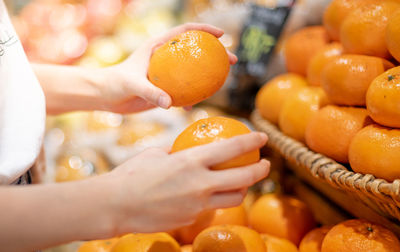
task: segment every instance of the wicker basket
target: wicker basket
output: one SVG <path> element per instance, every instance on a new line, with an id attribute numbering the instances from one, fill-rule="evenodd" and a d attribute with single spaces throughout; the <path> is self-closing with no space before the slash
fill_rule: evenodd
<path id="1" fill-rule="evenodd" d="M 303 144 L 285 135 L 274 125 L 261 117 L 261 115 L 255 110 L 251 116 L 251 120 L 257 130 L 265 132 L 269 137 L 268 145 L 279 152 L 288 162 L 290 167 L 295 173 L 301 177 L 312 177 L 313 181 L 318 183 L 323 187 L 331 187 L 331 189 L 340 190 L 349 196 L 358 199 L 382 216 L 396 222 L 400 221 L 400 180 L 396 180 L 390 183 L 382 179 L 377 179 L 371 174 L 364 175 L 350 171 L 342 165 L 320 154 L 314 152 L 309 149 Z"/>

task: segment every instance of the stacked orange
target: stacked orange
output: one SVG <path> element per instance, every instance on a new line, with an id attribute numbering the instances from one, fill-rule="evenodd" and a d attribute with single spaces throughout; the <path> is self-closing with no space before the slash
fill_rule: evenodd
<path id="1" fill-rule="evenodd" d="M 288 73 L 283 76 L 298 74 L 307 77 L 310 86 L 320 86 L 323 91 L 318 100 L 311 95 L 311 88 L 307 85 L 276 88 L 276 78 L 266 83 L 257 96 L 256 108 L 264 118 L 279 126 L 282 132 L 291 137 L 307 144 L 309 148 L 342 163 L 349 163 L 354 171 L 364 174 L 371 174 L 389 181 L 400 178 L 400 105 L 400 68 L 394 59 L 400 60 L 400 0 L 333 0 L 326 9 L 322 26 L 307 27 L 296 32 L 287 40 L 285 48 L 285 57 Z M 310 50 L 305 44 L 312 46 L 315 50 Z"/>

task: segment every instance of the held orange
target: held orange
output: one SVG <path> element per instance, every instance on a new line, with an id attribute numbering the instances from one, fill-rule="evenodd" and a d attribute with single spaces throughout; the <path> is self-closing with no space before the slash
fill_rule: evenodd
<path id="1" fill-rule="evenodd" d="M 318 111 L 313 118 L 312 118 L 307 126 L 305 136 L 306 142 L 309 148 L 314 151 L 327 156 L 339 162 L 346 163 L 348 162 L 348 152 L 351 141 L 358 131 L 359 131 L 364 127 L 373 122 L 368 116 L 368 112 L 364 108 L 346 107 L 341 107 L 332 105 L 328 105 Z"/>
<path id="2" fill-rule="evenodd" d="M 317 112 L 320 108 L 330 103 L 324 91 L 319 87 L 306 87 L 290 95 L 286 100 L 282 108 L 279 118 L 279 126 L 282 132 L 291 137 L 301 142 L 305 142 L 305 133 L 306 127 L 309 121 Z"/>
<path id="3" fill-rule="evenodd" d="M 177 152 L 189 148 L 210 143 L 219 140 L 233 137 L 238 135 L 250 133 L 250 129 L 243 123 L 237 120 L 225 117 L 221 117 L 217 116 L 199 120 L 187 127 L 176 139 L 172 147 L 171 152 Z M 217 170 L 232 168 L 247 165 L 258 162 L 260 158 L 259 150 L 254 150 L 237 157 L 233 159 L 214 166 L 212 169 Z"/>
<path id="4" fill-rule="evenodd" d="M 284 45 L 284 52 L 287 70 L 290 72 L 298 74 L 306 77 L 307 72 L 307 68 L 311 59 L 316 53 L 320 49 L 329 43 L 329 37 L 325 29 L 321 26 L 311 26 L 302 29 L 296 32 L 288 38 Z"/>
<path id="5" fill-rule="evenodd" d="M 243 226 L 229 225 L 220 225 L 208 228 L 202 231 L 196 238 L 193 244 L 193 252 L 262 252 L 267 252 L 264 242 L 261 237 L 257 232 L 253 230 Z"/>
<path id="6" fill-rule="evenodd" d="M 386 31 L 386 44 L 388 49 L 390 53 L 396 60 L 400 62 L 400 11 L 398 11 L 390 18 Z"/>
<path id="7" fill-rule="evenodd" d="M 129 234 L 124 236 L 120 238 L 116 244 L 112 248 L 111 252 L 125 252 L 129 251 L 142 252 L 180 252 L 180 246 L 169 234 L 165 233 L 155 233 L 143 234 L 138 233 L 134 234 Z"/>
<path id="8" fill-rule="evenodd" d="M 267 194 L 259 198 L 250 209 L 249 218 L 249 222 L 251 227 L 260 233 L 264 233 L 282 238 L 287 239 L 297 245 L 298 245 L 305 234 L 315 227 L 315 222 L 312 213 L 305 203 L 295 198 L 288 196 L 273 194 Z"/>
<path id="9" fill-rule="evenodd" d="M 396 67 L 387 71 L 374 79 L 369 88 L 367 92 L 366 100 L 368 112 L 372 119 L 378 123 L 389 127 L 393 127 L 400 128 L 400 111 L 399 107 L 400 95 L 400 67 Z"/>
<path id="10" fill-rule="evenodd" d="M 261 88 L 256 97 L 255 105 L 261 115 L 272 123 L 278 124 L 279 116 L 281 110 L 284 102 L 287 97 L 295 91 L 308 85 L 305 79 L 301 76 L 294 74 L 289 73 L 277 76 L 269 81 Z"/>
<path id="11" fill-rule="evenodd" d="M 325 47 L 319 50 L 311 59 L 307 69 L 307 79 L 311 86 L 320 86 L 322 82 L 322 73 L 325 66 L 333 59 L 342 54 L 343 50 L 343 48 L 341 44 L 335 42 L 325 46 Z"/>
<path id="12" fill-rule="evenodd" d="M 325 11 L 323 18 L 323 22 L 324 26 L 332 40 L 339 41 L 340 39 L 340 28 L 343 21 L 347 16 L 351 12 L 365 4 L 370 4 L 381 0 L 333 0 L 328 6 Z"/>
<path id="13" fill-rule="evenodd" d="M 366 105 L 366 95 L 368 88 L 373 80 L 388 69 L 392 68 L 393 64 L 386 60 L 378 57 L 359 55 L 343 55 L 334 59 L 325 66 L 322 75 L 322 87 L 331 101 L 339 105 L 362 106 Z"/>
<path id="14" fill-rule="evenodd" d="M 326 235 L 332 227 L 333 226 L 322 226 L 324 227 L 317 228 L 312 230 L 304 236 L 299 246 L 299 252 L 321 252 L 322 244 L 323 241 Z"/>
<path id="15" fill-rule="evenodd" d="M 400 243 L 397 237 L 389 230 L 379 225 L 368 222 L 369 221 L 354 219 L 356 220 L 347 220 L 333 227 L 326 235 L 323 241 L 321 252 L 395 252 L 400 251 Z"/>
<path id="16" fill-rule="evenodd" d="M 385 179 L 389 181 L 392 181 L 396 179 L 400 179 L 400 129 L 391 129 L 375 124 L 366 127 L 356 134 L 351 143 L 349 151 L 349 159 L 352 169 L 356 172 L 364 174 L 371 174 L 379 178 Z"/>
<path id="17" fill-rule="evenodd" d="M 229 71 L 229 59 L 226 50 L 216 37 L 206 32 L 200 31 L 189 31 L 179 35 L 167 42 L 155 51 L 151 57 L 148 72 L 148 78 L 154 85 L 162 89 L 172 97 L 172 106 L 186 106 L 195 104 L 209 97 L 217 91 L 224 83 Z"/>
<path id="18" fill-rule="evenodd" d="M 350 13 L 343 22 L 340 31 L 340 36 L 342 45 L 347 53 L 370 55 L 385 58 L 390 58 L 389 52 L 386 46 L 386 28 L 389 20 L 396 10 L 398 10 L 400 6 L 400 2 L 395 0 L 385 0 L 372 4 L 364 5 Z"/>

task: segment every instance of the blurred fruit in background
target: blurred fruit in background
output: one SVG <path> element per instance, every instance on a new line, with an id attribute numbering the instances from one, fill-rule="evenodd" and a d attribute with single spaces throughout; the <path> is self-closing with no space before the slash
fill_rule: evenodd
<path id="1" fill-rule="evenodd" d="M 89 241 L 84 243 L 78 248 L 77 252 L 111 252 L 112 247 L 117 243 L 118 239 L 119 238 L 111 238 L 113 239 L 101 240 L 97 240 Z"/>
<path id="2" fill-rule="evenodd" d="M 340 29 L 340 39 L 346 53 L 360 54 L 380 57 L 385 58 L 389 58 L 391 57 L 386 46 L 386 41 L 385 37 L 386 33 L 386 28 L 389 20 L 396 11 L 400 9 L 400 2 L 393 0 L 383 0 L 373 4 L 364 5 L 350 13 L 344 20 Z"/>
<path id="3" fill-rule="evenodd" d="M 283 104 L 279 117 L 279 126 L 282 132 L 291 137 L 301 142 L 305 142 L 305 134 L 306 128 L 309 122 L 313 116 L 317 113 L 319 109 L 329 104 L 329 100 L 324 92 L 321 87 L 305 87 L 293 92 L 286 100 Z"/>
<path id="4" fill-rule="evenodd" d="M 210 225 L 212 226 L 217 225 L 236 225 L 247 226 L 248 221 L 247 218 L 247 213 L 245 208 L 243 204 L 239 205 L 240 206 L 230 208 L 220 209 L 216 209 L 215 212 L 213 219 Z"/>
<path id="5" fill-rule="evenodd" d="M 365 106 L 366 100 L 366 95 L 368 88 L 373 80 L 382 73 L 395 66 L 390 62 L 381 58 L 371 56 L 359 55 L 349 55 L 345 54 L 332 59 L 324 68 L 322 74 L 322 87 L 331 101 L 338 105 L 361 106 Z"/>
<path id="6" fill-rule="evenodd" d="M 125 252 L 129 251 L 142 252 L 180 252 L 180 246 L 173 237 L 166 233 L 136 233 L 134 234 L 128 234 L 118 239 L 118 240 L 112 248 L 110 252 Z"/>
<path id="7" fill-rule="evenodd" d="M 343 48 L 341 44 L 336 42 L 334 42 L 327 45 L 318 51 L 311 59 L 307 69 L 307 79 L 310 85 L 315 86 L 321 86 L 322 80 L 322 73 L 326 65 L 333 59 L 334 59 L 343 53 Z"/>
<path id="8" fill-rule="evenodd" d="M 101 174 L 110 171 L 111 167 L 109 163 L 103 154 L 92 149 L 87 148 L 83 149 L 75 150 L 76 154 L 64 154 L 58 158 L 56 162 L 55 179 L 56 182 L 63 182 L 83 179 L 90 176 L 97 174 Z"/>
<path id="9" fill-rule="evenodd" d="M 288 72 L 290 72 L 305 76 L 307 75 L 307 69 L 311 59 L 315 55 L 317 51 L 325 47 L 329 43 L 330 39 L 324 27 L 322 26 L 311 26 L 300 29 L 290 36 L 286 41 L 284 46 L 284 50 L 286 65 Z"/>
<path id="10" fill-rule="evenodd" d="M 256 98 L 255 105 L 261 115 L 266 119 L 275 124 L 278 124 L 279 120 L 279 115 L 281 111 L 283 105 L 285 101 L 291 94 L 304 87 L 308 85 L 307 81 L 301 76 L 296 74 L 291 73 L 287 73 L 275 77 L 266 83 L 264 85 L 258 92 Z"/>
<path id="11" fill-rule="evenodd" d="M 333 226 L 322 226 L 324 227 L 317 228 L 312 230 L 304 236 L 299 246 L 299 252 L 321 252 L 322 243 L 326 235 L 332 227 Z"/>
<path id="12" fill-rule="evenodd" d="M 332 40 L 339 41 L 340 39 L 340 28 L 343 22 L 348 15 L 353 11 L 363 6 L 363 5 L 370 4 L 375 2 L 379 2 L 381 0 L 333 0 L 330 5 L 326 9 L 323 19 L 324 26 Z"/>
<path id="13" fill-rule="evenodd" d="M 386 31 L 386 44 L 388 49 L 390 53 L 396 60 L 400 62 L 400 11 L 398 11 L 390 18 Z"/>
<path id="14" fill-rule="evenodd" d="M 262 239 L 265 241 L 267 252 L 298 252 L 297 246 L 293 244 L 293 243 L 286 239 L 281 238 L 266 234 L 261 234 Z"/>
<path id="15" fill-rule="evenodd" d="M 312 118 L 307 126 L 305 136 L 306 142 L 310 149 L 327 156 L 341 163 L 348 163 L 348 152 L 351 141 L 358 131 L 373 122 L 368 116 L 368 112 L 364 108 L 348 107 L 343 107 L 332 105 L 328 105 L 318 111 L 313 118 Z"/>
<path id="16" fill-rule="evenodd" d="M 287 239 L 297 245 L 299 244 L 304 235 L 312 229 L 315 225 L 315 221 L 311 212 L 307 205 L 303 202 L 295 198 L 286 195 L 268 194 L 260 197 L 254 204 L 250 210 L 249 215 L 249 223 L 252 228 L 261 233 L 264 233 L 282 238 Z"/>

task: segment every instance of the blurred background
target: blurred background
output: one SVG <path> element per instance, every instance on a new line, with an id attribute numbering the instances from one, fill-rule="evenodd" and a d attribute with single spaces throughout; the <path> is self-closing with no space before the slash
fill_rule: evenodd
<path id="1" fill-rule="evenodd" d="M 4 0 L 11 14 L 13 23 L 30 61 L 42 63 L 75 65 L 90 68 L 106 67 L 121 62 L 147 39 L 166 31 L 172 27 L 187 22 L 202 22 L 215 25 L 223 29 L 226 33 L 219 39 L 230 51 L 237 52 L 243 27 L 251 18 L 255 6 L 261 8 L 272 8 L 283 7 L 288 8 L 289 18 L 280 24 L 282 31 L 277 33 L 276 43 L 268 60 L 265 64 L 265 74 L 256 83 L 244 81 L 247 86 L 254 85 L 256 90 L 272 76 L 285 71 L 283 59 L 280 45 L 288 34 L 306 25 L 319 24 L 324 7 L 330 0 L 297 0 L 293 8 L 293 0 L 151 0 Z M 232 102 L 230 92 L 236 88 L 241 94 L 240 85 L 244 78 L 238 78 L 237 71 L 232 71 L 222 89 L 210 99 L 188 111 L 178 108 L 173 108 L 167 111 L 158 109 L 131 115 L 122 115 L 100 111 L 71 113 L 48 117 L 45 141 L 46 160 L 47 168 L 43 175 L 43 182 L 61 182 L 81 179 L 106 172 L 146 147 L 171 145 L 176 136 L 190 123 L 202 118 L 229 113 L 246 122 L 247 113 L 231 104 L 242 104 L 238 102 Z M 49 251 L 74 251 L 77 244 L 70 244 L 47 250 Z M 246 95 L 234 98 L 246 101 L 254 100 Z M 272 183 L 265 187 L 276 190 Z"/>

